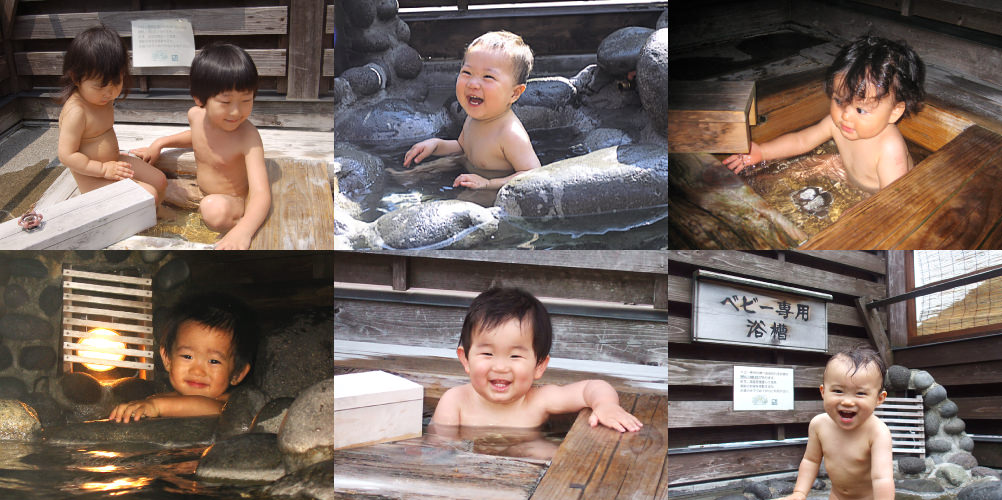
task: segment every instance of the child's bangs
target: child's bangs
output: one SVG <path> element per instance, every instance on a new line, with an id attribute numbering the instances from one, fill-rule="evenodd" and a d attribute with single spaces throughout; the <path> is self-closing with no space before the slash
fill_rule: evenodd
<path id="1" fill-rule="evenodd" d="M 855 65 L 851 66 L 843 75 L 840 83 L 837 77 L 833 83 L 832 96 L 845 100 L 850 97 L 864 101 L 872 99 L 878 101 L 891 94 L 890 82 L 876 77 L 862 61 L 858 61 Z M 874 94 L 868 94 L 868 89 L 872 86 Z"/>

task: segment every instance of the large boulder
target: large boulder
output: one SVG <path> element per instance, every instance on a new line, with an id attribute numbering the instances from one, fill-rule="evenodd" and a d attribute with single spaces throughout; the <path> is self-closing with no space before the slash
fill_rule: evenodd
<path id="1" fill-rule="evenodd" d="M 409 102 L 398 99 L 385 99 L 371 106 L 357 106 L 346 109 L 335 116 L 335 140 L 346 141 L 359 145 L 374 144 L 384 145 L 389 142 L 397 144 L 412 144 L 436 135 L 451 123 L 444 108 L 432 114 L 419 110 Z"/>
<path id="2" fill-rule="evenodd" d="M 642 105 L 655 129 L 663 138 L 667 133 L 667 122 L 668 106 L 667 101 L 668 79 L 668 29 L 664 28 L 656 31 L 649 36 L 637 64 L 636 82 Z"/>
<path id="3" fill-rule="evenodd" d="M 496 204 L 505 220 L 528 231 L 543 233 L 588 234 L 600 234 L 612 230 L 623 230 L 653 222 L 667 216 L 668 190 L 668 157 L 662 147 L 648 145 L 626 145 L 603 149 L 581 156 L 555 162 L 514 178 L 499 191 Z"/>
<path id="4" fill-rule="evenodd" d="M 199 478 L 217 481 L 254 482 L 269 482 L 277 480 L 286 473 L 277 444 L 277 435 L 270 433 L 254 433 L 241 435 L 217 442 L 206 450 L 199 461 L 195 474 Z"/>
<path id="5" fill-rule="evenodd" d="M 357 150 L 349 144 L 340 143 L 335 145 L 333 162 L 328 164 L 328 176 L 332 186 L 338 186 L 339 191 L 349 199 L 356 202 L 369 193 L 381 190 L 385 180 L 385 169 L 383 161 L 377 156 Z"/>
<path id="6" fill-rule="evenodd" d="M 485 241 L 497 232 L 499 221 L 494 211 L 473 203 L 459 200 L 438 200 L 403 208 L 381 216 L 374 224 L 384 248 L 391 249 L 429 250 L 438 249 L 458 249 L 469 248 Z"/>
<path id="7" fill-rule="evenodd" d="M 122 423 L 106 420 L 73 423 L 63 426 L 52 427 L 44 430 L 46 439 L 49 443 L 64 444 L 109 443 L 155 443 L 168 447 L 184 447 L 212 443 L 218 416 L 202 417 L 147 418 L 127 423 Z"/>
<path id="8" fill-rule="evenodd" d="M 631 71 L 635 70 L 642 51 L 648 38 L 655 31 L 645 27 L 634 26 L 621 28 L 608 36 L 601 42 L 597 50 L 597 61 L 599 66 L 606 71 L 614 75 L 625 75 Z"/>
<path id="9" fill-rule="evenodd" d="M 35 441 L 42 427 L 34 410 L 20 401 L 8 399 L 0 399 L 0 441 Z"/>
<path id="10" fill-rule="evenodd" d="M 334 379 L 332 377 L 315 384 L 301 393 L 290 406 L 278 434 L 278 446 L 283 455 L 283 459 L 288 471 L 295 471 L 315 463 L 333 458 L 334 442 Z"/>

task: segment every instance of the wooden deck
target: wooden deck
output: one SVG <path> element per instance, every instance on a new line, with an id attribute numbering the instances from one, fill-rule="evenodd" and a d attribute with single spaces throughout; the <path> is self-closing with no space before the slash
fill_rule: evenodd
<path id="1" fill-rule="evenodd" d="M 854 207 L 834 224 L 823 230 L 803 245 L 802 249 L 988 249 L 1002 247 L 1002 192 L 998 188 L 1002 183 L 1002 136 L 977 125 L 970 127 L 890 186 Z"/>

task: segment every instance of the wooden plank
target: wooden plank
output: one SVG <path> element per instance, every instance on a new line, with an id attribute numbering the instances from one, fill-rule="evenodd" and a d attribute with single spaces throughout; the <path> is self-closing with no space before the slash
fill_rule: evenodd
<path id="1" fill-rule="evenodd" d="M 128 295 L 140 297 L 151 297 L 153 292 L 149 289 L 131 288 L 125 288 L 81 282 L 70 281 L 64 283 L 64 289 L 69 289 L 93 291 L 105 293 L 111 293 L 121 295 Z"/>
<path id="2" fill-rule="evenodd" d="M 868 336 L 875 346 L 886 366 L 893 366 L 893 354 L 891 350 L 891 346 L 882 322 L 878 313 L 875 309 L 867 309 L 866 305 L 870 302 L 872 298 L 865 296 L 855 298 L 857 310 L 864 321 L 864 325 Z"/>
<path id="3" fill-rule="evenodd" d="M 97 273 L 66 268 L 61 274 L 65 277 L 77 277 L 106 282 L 131 284 L 144 286 L 148 287 L 152 285 L 152 279 L 148 278 L 109 274 L 105 273 Z M 121 287 L 131 289 L 133 288 Z"/>
<path id="4" fill-rule="evenodd" d="M 67 330 L 63 330 L 63 337 L 80 338 L 98 338 L 107 339 L 106 335 L 81 331 Z M 114 339 L 127 344 L 153 345 L 153 339 L 144 337 L 119 336 Z"/>
<path id="5" fill-rule="evenodd" d="M 535 500 L 589 498 L 617 499 L 638 498 L 667 498 L 658 496 L 659 485 L 667 480 L 667 398 L 663 396 L 627 394 L 621 397 L 620 404 L 645 424 L 641 431 L 621 433 L 601 426 L 591 427 L 588 422 L 591 409 L 582 410 L 551 461 L 550 465 L 531 498 Z"/>
<path id="6" fill-rule="evenodd" d="M 794 401 L 794 410 L 747 411 L 733 411 L 733 401 L 670 401 L 668 406 L 669 412 L 669 428 L 686 428 L 735 425 L 750 425 L 809 422 L 811 418 L 824 411 L 820 400 L 814 401 Z"/>
<path id="7" fill-rule="evenodd" d="M 748 152 L 750 138 L 749 125 L 754 122 L 755 81 L 732 81 L 692 82 L 676 81 L 670 83 L 668 91 L 668 130 L 669 152 L 685 153 L 698 152 L 720 153 L 731 152 L 744 153 Z"/>
<path id="8" fill-rule="evenodd" d="M 140 19 L 189 18 L 195 36 L 220 35 L 258 35 L 271 34 L 278 35 L 287 33 L 287 7 L 248 7 L 160 10 L 61 13 L 53 14 L 18 16 L 15 20 L 13 35 L 14 40 L 63 39 L 74 38 L 87 29 L 96 25 L 103 24 L 119 32 L 121 37 L 131 37 L 131 21 Z"/>
<path id="9" fill-rule="evenodd" d="M 17 73 L 22 76 L 48 76 L 61 75 L 65 51 L 33 51 L 31 52 L 15 52 L 14 57 Z M 246 49 L 254 63 L 260 76 L 285 76 L 287 67 L 286 62 L 287 53 L 286 49 Z M 172 75 L 179 76 L 188 75 L 189 67 L 182 66 L 164 67 L 132 67 L 130 62 L 130 71 L 133 76 L 154 75 Z M 132 60 L 131 50 L 129 52 L 130 61 Z M 202 52 L 196 49 L 196 54 Z"/>
<path id="10" fill-rule="evenodd" d="M 46 190 L 36 203 L 36 210 L 42 210 L 80 194 L 78 187 L 70 169 L 66 168 Z"/>
<path id="11" fill-rule="evenodd" d="M 266 160 L 271 191 L 271 208 L 268 217 L 256 233 L 251 243 L 251 249 L 292 250 L 333 249 L 335 233 L 333 199 L 328 178 L 326 162 L 311 160 L 278 159 Z"/>
<path id="12" fill-rule="evenodd" d="M 63 354 L 63 360 L 65 361 L 77 363 L 89 363 L 143 370 L 153 370 L 154 368 L 153 363 L 147 363 L 119 360 L 111 360 L 98 358 L 84 357 L 66 354 Z"/>
<path id="13" fill-rule="evenodd" d="M 152 358 L 154 354 L 153 351 L 130 349 L 124 349 L 109 347 L 105 347 L 95 348 L 95 346 L 70 342 L 63 342 L 63 349 L 86 350 L 94 351 L 95 350 L 99 350 L 104 353 L 115 354 L 122 354 L 128 356 Z M 118 342 L 124 342 L 121 338 L 117 338 L 110 339 L 106 336 L 100 338 L 111 340 Z"/>
<path id="14" fill-rule="evenodd" d="M 887 316 L 888 333 L 892 347 L 896 348 L 906 346 L 908 342 L 907 333 L 907 304 L 903 302 L 891 304 L 886 308 Z M 901 251 L 887 252 L 888 263 L 887 268 L 888 296 L 894 296 L 907 292 L 905 260 L 905 253 Z"/>
<path id="15" fill-rule="evenodd" d="M 1002 195 L 992 188 L 1002 176 L 997 165 L 1002 154 L 1002 137 L 978 126 L 971 126 L 955 139 L 925 160 L 892 185 L 851 208 L 835 223 L 820 232 L 803 245 L 801 249 L 831 249 L 852 248 L 861 249 L 970 248 L 1002 243 L 1002 235 L 998 236 L 999 241 L 988 238 L 1002 216 Z M 976 203 L 977 209 L 968 208 L 968 203 Z M 910 210 L 899 210 L 906 205 Z"/>
<path id="16" fill-rule="evenodd" d="M 117 331 L 124 331 L 140 333 L 147 333 L 152 334 L 153 330 L 151 326 L 140 325 L 128 323 L 122 323 L 103 321 L 98 321 L 87 319 L 82 319 L 67 317 L 63 317 L 63 325 L 81 326 L 87 328 L 105 328 Z"/>
<path id="17" fill-rule="evenodd" d="M 324 29 L 324 33 L 329 34 L 335 34 L 335 5 L 328 5 L 326 8 Z"/>
<path id="18" fill-rule="evenodd" d="M 980 363 L 968 362 L 968 359 L 958 358 L 949 360 L 956 364 L 951 366 L 935 367 L 930 367 L 926 369 L 938 383 L 947 387 L 972 384 L 997 384 L 1002 383 L 1002 360 L 985 361 Z"/>
<path id="19" fill-rule="evenodd" d="M 807 252 L 796 250 L 792 250 L 787 253 L 794 254 L 825 262 L 835 263 L 842 266 L 865 271 L 880 276 L 887 275 L 887 264 L 886 253 L 877 254 L 861 251 L 850 250 L 817 252 Z"/>
<path id="20" fill-rule="evenodd" d="M 324 49 L 322 59 L 323 59 L 322 66 L 322 76 L 329 77 L 337 76 L 336 72 L 335 57 L 335 49 Z"/>
<path id="21" fill-rule="evenodd" d="M 973 122 L 957 114 L 928 103 L 917 114 L 901 120 L 898 124 L 899 130 L 907 140 L 931 151 L 937 151 L 954 139 L 974 123 Z"/>
<path id="22" fill-rule="evenodd" d="M 915 369 L 926 369 L 933 373 L 933 368 L 955 365 L 960 361 L 967 363 L 976 363 L 996 361 L 1000 359 L 998 347 L 999 343 L 999 334 L 965 339 L 941 344 L 911 347 L 907 349 L 900 349 L 895 353 L 896 363 Z M 972 368 L 972 376 L 976 372 Z"/>
<path id="23" fill-rule="evenodd" d="M 598 250 L 583 252 L 576 250 L 556 250 L 539 253 L 529 253 L 519 250 L 468 250 L 462 252 L 435 250 L 415 252 L 401 251 L 392 253 L 440 260 L 518 264 L 542 267 L 555 267 L 575 269 L 600 270 L 642 273 L 667 273 L 669 266 L 669 258 L 664 252 L 658 251 L 640 250 L 625 252 L 614 250 Z"/>
<path id="24" fill-rule="evenodd" d="M 1002 396 L 986 396 L 984 397 L 952 397 L 951 400 L 957 404 L 959 411 L 958 416 L 964 420 L 985 419 L 997 420 L 1002 419 Z"/>
<path id="25" fill-rule="evenodd" d="M 287 99 L 316 99 L 319 94 L 322 60 L 324 0 L 292 0 L 289 9 L 289 18 L 290 28 L 288 36 L 289 62 Z"/>
<path id="26" fill-rule="evenodd" d="M 1002 34 L 1002 15 L 997 4 L 991 6 L 977 7 L 965 5 L 961 2 L 932 0 L 928 1 L 913 2 L 911 9 L 912 15 L 959 26 L 966 28 L 985 32 L 997 35 Z"/>
<path id="27" fill-rule="evenodd" d="M 130 319 L 141 321 L 152 321 L 152 314 L 144 314 L 106 309 L 71 306 L 64 305 L 62 310 L 66 313 L 87 315 L 89 314 L 112 317 L 119 320 Z"/>
<path id="28" fill-rule="evenodd" d="M 764 448 L 719 451 L 700 453 L 670 454 L 668 464 L 670 484 L 678 485 L 725 478 L 755 475 L 796 470 L 806 449 L 806 445 L 795 445 Z"/>
<path id="29" fill-rule="evenodd" d="M 733 366 L 746 366 L 776 368 L 788 368 L 794 370 L 794 387 L 801 388 L 817 388 L 822 382 L 825 366 L 813 366 L 778 364 L 738 363 L 702 359 L 692 360 L 671 359 L 667 362 L 668 374 L 668 384 L 674 386 L 680 385 L 721 386 L 729 387 L 733 386 Z"/>
<path id="30" fill-rule="evenodd" d="M 101 249 L 154 225 L 156 221 L 155 207 L 153 196 L 131 180 L 117 182 L 55 205 L 44 211 L 42 226 L 30 232 L 22 230 L 16 219 L 0 224 L 0 248 L 17 249 Z"/>
<path id="31" fill-rule="evenodd" d="M 152 304 L 148 302 L 141 302 L 97 296 L 66 293 L 64 292 L 63 297 L 65 303 L 87 303 L 107 305 L 113 305 L 148 310 L 152 310 Z"/>

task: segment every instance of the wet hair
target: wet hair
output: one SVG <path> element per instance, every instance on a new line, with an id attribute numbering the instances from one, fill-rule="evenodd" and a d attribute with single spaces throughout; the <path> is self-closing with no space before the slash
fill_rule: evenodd
<path id="1" fill-rule="evenodd" d="M 552 345 L 552 327 L 549 315 L 542 303 L 531 294 L 519 288 L 496 287 L 483 292 L 473 300 L 468 310 L 463 323 L 459 345 L 463 347 L 465 355 L 468 357 L 474 333 L 483 333 L 513 319 L 530 322 L 533 336 L 532 345 L 537 365 L 548 356 Z"/>
<path id="2" fill-rule="evenodd" d="M 881 390 L 883 390 L 886 373 L 886 365 L 880 355 L 872 348 L 866 345 L 859 344 L 838 352 L 831 357 L 825 367 L 825 372 L 827 372 L 828 367 L 835 359 L 842 359 L 851 363 L 852 367 L 847 373 L 851 376 L 855 375 L 859 370 L 872 363 L 878 370 L 880 374 L 880 380 Z"/>
<path id="3" fill-rule="evenodd" d="M 530 48 L 519 35 L 506 31 L 492 31 L 484 34 L 473 40 L 466 48 L 464 56 L 476 47 L 494 51 L 498 51 L 509 57 L 512 66 L 514 79 L 517 84 L 525 84 L 533 66 L 533 54 Z"/>
<path id="4" fill-rule="evenodd" d="M 70 97 L 82 81 L 88 79 L 100 79 L 102 85 L 122 83 L 123 89 L 121 97 L 125 97 L 131 84 L 128 52 L 123 40 L 115 30 L 102 25 L 87 29 L 72 40 L 64 56 L 61 81 L 63 87 L 57 98 L 58 102 L 63 103 Z"/>
<path id="5" fill-rule="evenodd" d="M 837 96 L 841 98 L 866 98 L 868 84 L 872 84 L 876 90 L 876 98 L 880 99 L 889 94 L 898 102 L 902 102 L 906 105 L 902 117 L 906 117 L 918 112 L 921 108 L 925 95 L 924 89 L 925 65 L 914 50 L 903 42 L 897 42 L 874 36 L 864 36 L 846 46 L 837 54 L 833 63 L 827 70 L 824 85 L 826 94 L 830 97 Z M 843 78 L 841 84 L 836 87 L 836 78 L 840 74 Z"/>
<path id="6" fill-rule="evenodd" d="M 228 91 L 250 91 L 256 95 L 258 84 L 258 73 L 254 62 L 245 50 L 233 44 L 214 42 L 202 48 L 192 61 L 190 72 L 190 94 L 204 106 L 209 98 Z"/>
<path id="7" fill-rule="evenodd" d="M 256 355 L 258 336 L 256 314 L 241 300 L 228 294 L 216 292 L 207 292 L 188 295 L 182 298 L 171 309 L 162 331 L 160 345 L 168 353 L 172 352 L 181 326 L 185 323 L 191 321 L 210 328 L 230 333 L 234 360 L 233 373 L 237 373 L 247 365 L 251 365 Z"/>

